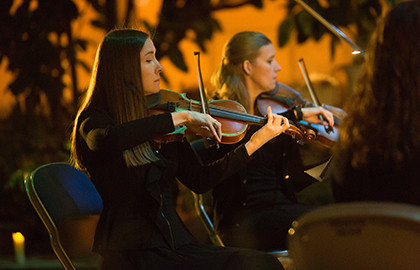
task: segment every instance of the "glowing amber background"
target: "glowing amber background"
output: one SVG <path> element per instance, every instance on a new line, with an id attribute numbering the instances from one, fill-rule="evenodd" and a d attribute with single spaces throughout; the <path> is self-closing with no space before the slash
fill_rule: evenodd
<path id="1" fill-rule="evenodd" d="M 332 60 L 331 58 L 330 47 L 330 36 L 325 36 L 318 42 L 309 40 L 303 44 L 298 44 L 294 36 L 284 48 L 279 48 L 277 44 L 277 28 L 285 17 L 287 1 L 270 1 L 266 0 L 262 10 L 249 5 L 243 7 L 215 12 L 214 16 L 220 23 L 222 27 L 222 32 L 217 32 L 211 41 L 206 44 L 207 53 L 201 53 L 201 67 L 205 86 L 208 87 L 208 80 L 220 61 L 223 45 L 231 36 L 240 31 L 249 30 L 263 32 L 271 39 L 276 48 L 277 59 L 282 67 L 282 71 L 279 74 L 279 81 L 286 83 L 302 91 L 303 96 L 307 96 L 303 78 L 298 67 L 298 60 L 303 57 L 313 82 L 321 81 L 328 82 L 333 90 L 319 94 L 322 98 L 321 102 L 340 106 L 349 91 L 349 79 L 345 68 L 351 66 L 352 62 L 351 46 L 341 41 Z M 184 54 L 189 71 L 184 72 L 176 68 L 166 57 L 160 60 L 165 69 L 163 73 L 170 79 L 168 84 L 162 83 L 161 87 L 183 92 L 197 87 L 197 77 L 194 62 L 193 51 L 199 51 L 198 47 L 192 40 L 192 31 L 179 45 Z M 91 26 L 89 20 L 97 16 L 88 3 L 82 0 L 76 0 L 81 16 L 72 24 L 74 35 L 94 41 L 86 52 L 80 52 L 79 57 L 92 65 L 96 48 L 106 33 Z M 11 106 L 16 100 L 6 87 L 13 75 L 6 71 L 7 61 L 3 60 L 0 67 L 0 118 L 6 117 L 10 111 Z M 157 24 L 159 11 L 162 4 L 162 0 L 139 0 L 135 2 L 137 11 L 136 18 L 148 21 L 152 26 Z M 90 74 L 80 69 L 78 69 L 78 88 L 82 90 L 88 86 Z M 121 4 L 124 2 L 119 2 L 118 10 L 121 21 L 126 7 Z M 340 29 L 351 38 L 353 34 L 347 29 Z M 66 75 L 66 83 L 71 84 L 70 76 Z M 144 29 L 141 24 L 137 24 L 140 29 Z M 15 1 L 16 6 L 22 1 Z M 31 1 L 36 6 L 37 1 Z"/>

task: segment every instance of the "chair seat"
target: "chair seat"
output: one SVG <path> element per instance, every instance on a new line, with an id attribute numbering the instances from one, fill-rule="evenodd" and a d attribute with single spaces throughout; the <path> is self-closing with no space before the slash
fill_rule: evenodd
<path id="1" fill-rule="evenodd" d="M 321 207 L 305 214 L 295 221 L 289 232 L 289 253 L 297 269 L 326 269 L 355 270 L 411 269 L 416 270 L 420 269 L 420 207 L 402 204 L 381 202 L 372 202 L 368 203 L 346 203 Z"/>

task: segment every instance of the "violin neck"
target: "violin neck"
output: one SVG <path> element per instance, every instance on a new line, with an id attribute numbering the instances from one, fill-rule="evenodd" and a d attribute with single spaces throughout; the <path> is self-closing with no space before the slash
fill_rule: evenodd
<path id="1" fill-rule="evenodd" d="M 267 121 L 267 119 L 263 117 L 257 116 L 250 114 L 244 113 L 215 106 L 210 106 L 209 110 L 211 115 L 215 117 L 218 117 L 237 121 L 244 122 L 248 124 L 260 125 L 264 125 Z"/>
<path id="2" fill-rule="evenodd" d="M 214 117 L 218 117 L 253 125 L 264 125 L 268 120 L 264 117 L 258 116 L 250 114 L 237 110 L 231 109 L 226 107 L 215 105 L 214 101 L 213 104 L 209 104 L 209 114 Z M 160 104 L 154 107 L 155 109 L 164 111 L 169 112 L 173 112 L 179 110 L 187 110 L 201 112 L 201 107 L 200 103 L 196 102 L 188 102 L 187 100 L 179 99 L 178 98 L 177 102 L 168 101 Z M 233 101 L 228 100 L 232 103 Z"/>

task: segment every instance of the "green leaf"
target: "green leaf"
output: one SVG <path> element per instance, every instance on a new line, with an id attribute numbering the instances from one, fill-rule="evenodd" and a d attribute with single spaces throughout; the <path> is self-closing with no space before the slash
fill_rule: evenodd
<path id="1" fill-rule="evenodd" d="M 294 21 L 292 17 L 289 16 L 282 22 L 278 28 L 278 44 L 280 48 L 285 46 L 289 40 L 292 32 L 295 28 L 296 26 Z"/>
<path id="2" fill-rule="evenodd" d="M 307 37 L 313 36 L 312 35 L 314 25 L 313 25 L 315 21 L 313 17 L 308 13 L 305 11 L 303 12 L 301 12 L 296 15 L 296 23 L 301 34 Z"/>
<path id="3" fill-rule="evenodd" d="M 168 50 L 168 54 L 167 54 L 169 58 L 175 65 L 178 68 L 185 72 L 189 71 L 188 70 L 188 68 L 185 62 L 182 52 L 177 48 L 172 48 Z"/>

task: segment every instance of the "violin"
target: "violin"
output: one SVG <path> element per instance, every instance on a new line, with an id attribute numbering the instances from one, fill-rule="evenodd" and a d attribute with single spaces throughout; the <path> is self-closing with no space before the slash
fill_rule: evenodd
<path id="1" fill-rule="evenodd" d="M 222 135 L 221 144 L 233 144 L 238 142 L 244 138 L 249 125 L 258 125 L 262 126 L 267 122 L 267 118 L 246 113 L 246 109 L 238 102 L 231 100 L 221 99 L 223 100 L 210 100 L 208 103 L 209 114 L 221 123 Z M 166 89 L 161 89 L 159 93 L 147 97 L 150 114 L 158 114 L 168 112 L 173 112 L 183 110 L 201 112 L 202 106 L 200 102 L 187 98 L 185 94 Z M 157 141 L 161 142 L 167 142 L 180 140 L 189 133 L 186 127 L 182 127 L 167 135 Z M 301 129 L 294 125 L 290 125 L 289 129 L 284 132 L 297 140 L 302 140 L 307 136 Z M 149 101 L 154 99 L 154 102 Z"/>
<path id="2" fill-rule="evenodd" d="M 303 100 L 296 91 L 286 86 L 280 86 L 282 91 L 287 91 L 287 94 L 281 96 L 275 95 L 279 92 L 263 93 L 256 99 L 255 110 L 258 114 L 262 115 L 266 114 L 268 106 L 271 106 L 273 113 L 281 114 L 291 109 L 293 106 L 300 105 L 300 103 L 295 101 Z M 337 142 L 339 133 L 337 128 L 335 126 L 331 127 L 332 132 L 328 132 L 324 125 L 310 123 L 302 120 L 292 124 L 300 130 L 300 134 L 296 141 L 301 145 L 312 142 L 316 142 L 327 148 L 330 148 Z M 296 98 L 292 98 L 291 96 L 296 96 Z"/>

